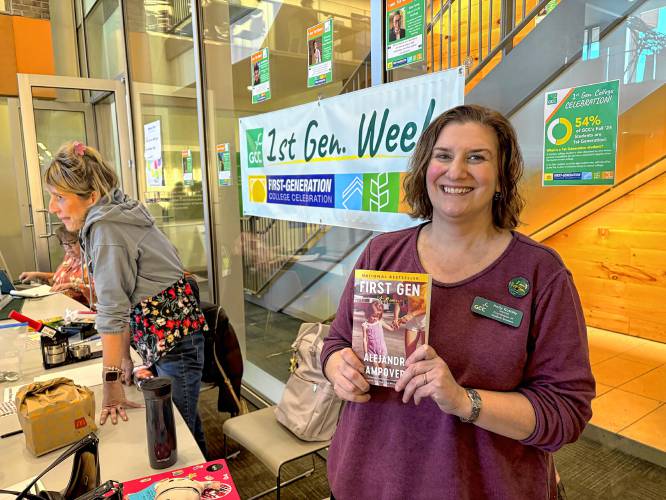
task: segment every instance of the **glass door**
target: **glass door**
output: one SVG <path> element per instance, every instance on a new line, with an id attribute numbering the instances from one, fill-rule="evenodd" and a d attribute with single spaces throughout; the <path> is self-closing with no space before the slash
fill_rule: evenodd
<path id="1" fill-rule="evenodd" d="M 47 101 L 42 99 L 35 99 L 33 103 L 36 137 L 40 174 L 44 172 L 61 144 L 71 140 L 78 140 L 84 143 L 97 147 L 96 143 L 92 117 L 92 106 L 88 103 L 71 103 Z M 58 226 L 62 225 L 57 217 L 48 213 L 49 193 L 43 188 L 42 193 L 42 199 L 44 207 L 40 212 L 47 222 L 46 238 L 50 270 L 54 270 L 62 260 L 63 252 L 57 238 L 50 237 Z"/>
<path id="2" fill-rule="evenodd" d="M 38 75 L 18 74 L 20 115 L 29 197 L 28 214 L 32 229 L 37 269 L 41 271 L 53 271 L 62 260 L 62 250 L 55 236 L 55 229 L 60 223 L 56 217 L 48 213 L 49 195 L 42 182 L 44 172 L 61 144 L 68 141 L 77 140 L 99 149 L 103 157 L 115 167 L 123 188 L 130 195 L 135 196 L 134 176 L 130 172 L 130 155 L 125 87 L 120 81 Z"/>

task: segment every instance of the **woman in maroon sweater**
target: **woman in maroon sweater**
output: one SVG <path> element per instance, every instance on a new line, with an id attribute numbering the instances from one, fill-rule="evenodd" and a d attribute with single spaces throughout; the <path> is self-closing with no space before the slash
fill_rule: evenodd
<path id="1" fill-rule="evenodd" d="M 523 202 L 516 189 L 524 167 L 513 127 L 499 113 L 477 106 L 461 106 L 443 113 L 425 130 L 414 151 L 404 189 L 414 217 L 430 220 L 417 227 L 374 237 L 355 265 L 361 269 L 430 273 L 433 279 L 429 341 L 408 357 L 406 371 L 393 390 L 368 385 L 363 375 L 363 364 L 351 351 L 353 272 L 347 285 L 321 357 L 325 373 L 339 396 L 347 401 L 330 449 L 328 467 L 331 490 L 336 499 L 400 499 L 555 498 L 557 494 L 552 452 L 577 439 L 590 417 L 595 388 L 590 368 L 584 317 L 572 277 L 555 252 L 515 232 Z M 494 303 L 509 315 L 506 323 L 472 311 L 475 300 Z"/>

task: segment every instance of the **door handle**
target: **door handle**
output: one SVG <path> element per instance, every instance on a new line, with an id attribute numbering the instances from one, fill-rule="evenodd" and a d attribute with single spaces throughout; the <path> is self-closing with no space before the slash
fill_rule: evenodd
<path id="1" fill-rule="evenodd" d="M 54 236 L 52 222 L 49 216 L 49 211 L 46 209 L 39 209 L 35 212 L 44 213 L 47 232 L 46 234 L 39 234 L 38 237 L 41 238 L 48 238 Z"/>

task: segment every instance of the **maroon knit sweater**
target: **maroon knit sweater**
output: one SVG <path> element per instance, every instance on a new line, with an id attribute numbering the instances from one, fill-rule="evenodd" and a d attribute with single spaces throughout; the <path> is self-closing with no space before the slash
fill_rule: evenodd
<path id="1" fill-rule="evenodd" d="M 555 252 L 518 233 L 513 233 L 512 241 L 502 255 L 483 271 L 461 282 L 448 284 L 433 281 L 429 343 L 448 365 L 457 382 L 464 387 L 498 391 L 518 391 L 530 400 L 536 415 L 536 427 L 532 435 L 520 442 L 462 422 L 457 417 L 444 414 L 430 398 L 416 407 L 412 401 L 403 405 L 400 394 L 391 389 L 372 386 L 368 403 L 346 403 L 329 452 L 328 472 L 331 489 L 337 500 L 358 499 L 538 499 L 557 498 L 552 452 L 577 439 L 590 417 L 595 385 L 590 367 L 585 323 L 578 295 L 569 272 Z M 418 257 L 416 243 L 421 226 L 378 236 L 371 241 L 356 263 L 356 268 L 425 273 Z M 322 359 L 324 365 L 333 352 L 351 346 L 353 292 L 353 277 L 351 273 L 329 335 L 325 340 Z M 524 315 L 520 327 L 516 328 L 471 313 L 471 305 L 476 295 L 522 311 Z M 524 298 L 513 297 L 508 290 L 509 281 L 516 277 L 525 277 L 531 288 Z"/>

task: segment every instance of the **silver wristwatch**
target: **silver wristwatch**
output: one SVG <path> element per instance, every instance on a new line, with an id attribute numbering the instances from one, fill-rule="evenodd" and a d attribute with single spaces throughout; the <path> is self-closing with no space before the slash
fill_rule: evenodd
<path id="1" fill-rule="evenodd" d="M 476 390 L 467 388 L 466 392 L 472 404 L 472 409 L 470 417 L 466 418 L 460 416 L 460 420 L 465 423 L 474 423 L 478 419 L 482 406 L 482 401 L 480 396 Z"/>

